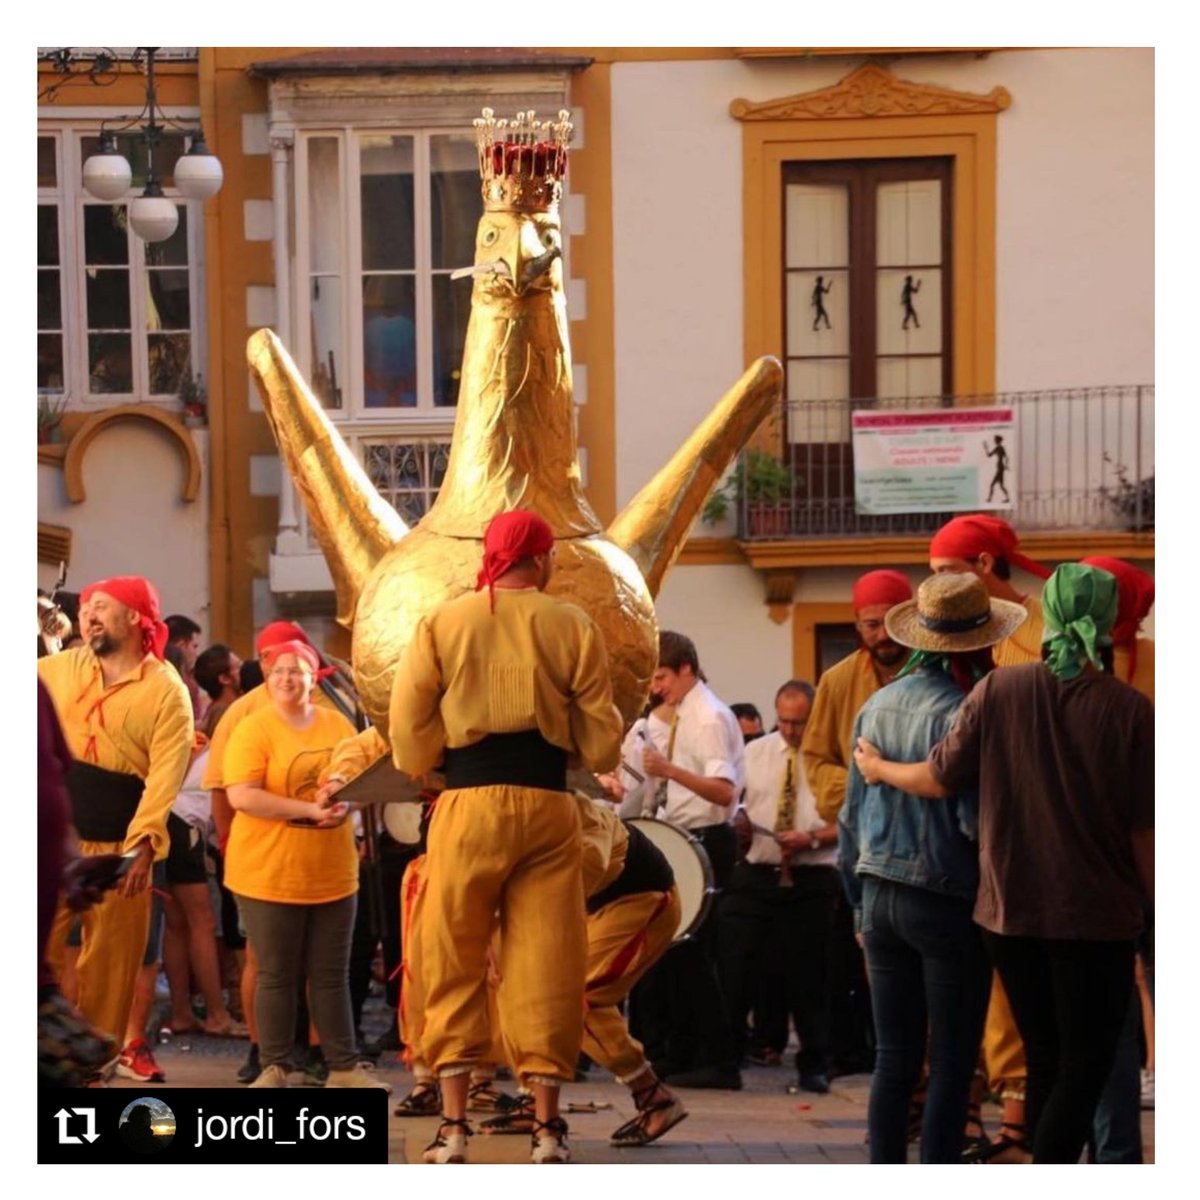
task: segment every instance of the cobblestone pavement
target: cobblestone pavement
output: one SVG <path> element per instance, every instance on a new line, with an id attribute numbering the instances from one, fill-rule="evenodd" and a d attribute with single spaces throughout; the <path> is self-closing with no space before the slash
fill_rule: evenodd
<path id="1" fill-rule="evenodd" d="M 573 1160 L 578 1163 L 866 1163 L 866 1108 L 871 1076 L 857 1075 L 833 1079 L 830 1095 L 788 1094 L 785 1086 L 795 1078 L 788 1068 L 750 1067 L 743 1072 L 743 1091 L 680 1090 L 690 1117 L 658 1143 L 639 1149 L 609 1147 L 609 1134 L 635 1113 L 627 1090 L 595 1067 L 588 1081 L 564 1087 L 563 1104 L 594 1102 L 599 1112 L 569 1114 Z M 156 1047 L 155 1053 L 167 1078 L 164 1086 L 236 1087 L 235 1074 L 246 1053 L 246 1041 L 205 1037 L 179 1037 Z M 389 1156 L 392 1163 L 420 1162 L 420 1150 L 433 1139 L 436 1119 L 403 1119 L 392 1116 L 389 1121 Z M 530 1140 L 521 1136 L 476 1136 L 469 1142 L 472 1163 L 527 1163 Z M 393 1085 L 393 1102 L 410 1090 L 412 1078 L 395 1059 L 383 1059 L 377 1071 Z M 1147 1162 L 1154 1161 L 1154 1113 L 1142 1113 Z M 990 1106 L 984 1112 L 989 1130 L 999 1125 L 999 1108 Z M 135 1081 L 117 1079 L 113 1086 L 137 1088 Z M 488 1114 L 472 1115 L 476 1123 Z M 511 1092 L 512 1083 L 500 1085 Z"/>

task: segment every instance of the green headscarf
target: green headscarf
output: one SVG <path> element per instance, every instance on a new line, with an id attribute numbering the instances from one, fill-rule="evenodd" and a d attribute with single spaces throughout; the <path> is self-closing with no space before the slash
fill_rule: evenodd
<path id="1" fill-rule="evenodd" d="M 1099 669 L 1098 647 L 1111 644 L 1110 631 L 1117 615 L 1118 591 L 1116 579 L 1108 573 L 1080 563 L 1067 563 L 1059 566 L 1047 581 L 1042 596 L 1044 622 L 1043 641 L 1049 648 L 1047 666 L 1056 677 L 1065 681 L 1079 676 L 1089 661 Z"/>

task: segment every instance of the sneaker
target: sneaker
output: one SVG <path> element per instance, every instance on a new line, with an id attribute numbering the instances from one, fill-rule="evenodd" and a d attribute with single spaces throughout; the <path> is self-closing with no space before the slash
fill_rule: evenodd
<path id="1" fill-rule="evenodd" d="M 249 1086 L 253 1088 L 285 1088 L 289 1086 L 287 1070 L 282 1066 L 275 1063 L 263 1069 Z"/>
<path id="2" fill-rule="evenodd" d="M 359 1062 L 350 1068 L 338 1070 L 327 1069 L 327 1076 L 324 1084 L 325 1088 L 366 1088 L 383 1089 L 390 1095 L 393 1087 L 386 1081 L 376 1077 Z"/>
<path id="3" fill-rule="evenodd" d="M 830 1090 L 829 1078 L 823 1073 L 813 1072 L 811 1073 L 800 1073 L 798 1082 L 799 1090 L 819 1094 L 828 1094 Z"/>
<path id="4" fill-rule="evenodd" d="M 422 1153 L 423 1162 L 432 1164 L 453 1163 L 465 1163 L 467 1159 L 467 1139 L 471 1134 L 469 1123 L 464 1120 L 451 1120 L 443 1116 L 434 1140 Z"/>
<path id="5" fill-rule="evenodd" d="M 1140 1108 L 1146 1110 L 1155 1110 L 1155 1077 L 1153 1071 L 1142 1070 L 1141 1078 Z"/>
<path id="6" fill-rule="evenodd" d="M 365 1044 L 362 1051 L 366 1057 L 374 1059 L 386 1054 L 398 1054 L 404 1047 L 394 1021 L 381 1036 Z"/>
<path id="7" fill-rule="evenodd" d="M 147 1082 L 165 1082 L 165 1074 L 157 1064 L 145 1039 L 137 1038 L 126 1045 L 119 1058 L 115 1072 L 122 1077 Z"/>
<path id="8" fill-rule="evenodd" d="M 257 1079 L 261 1072 L 260 1052 L 258 1044 L 251 1042 L 246 1060 L 239 1069 L 236 1077 L 239 1082 L 245 1084 L 252 1084 Z"/>
<path id="9" fill-rule="evenodd" d="M 570 1163 L 570 1151 L 567 1138 L 568 1126 L 561 1117 L 555 1117 L 546 1122 L 535 1124 L 532 1141 L 531 1162 L 536 1164 L 547 1163 Z"/>
<path id="10" fill-rule="evenodd" d="M 302 1083 L 306 1086 L 319 1087 L 325 1086 L 329 1073 L 329 1067 L 319 1046 L 310 1046 L 300 1069 L 303 1075 Z"/>

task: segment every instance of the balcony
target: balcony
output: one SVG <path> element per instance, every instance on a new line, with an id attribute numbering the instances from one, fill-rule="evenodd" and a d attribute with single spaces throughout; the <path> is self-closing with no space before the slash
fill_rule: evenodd
<path id="1" fill-rule="evenodd" d="M 901 410 L 976 407 L 1012 407 L 1016 426 L 1009 483 L 1016 483 L 1012 508 L 995 511 L 1024 535 L 1078 531 L 1152 535 L 1154 527 L 1154 386 L 1110 386 L 978 396 L 792 402 L 787 405 L 787 439 L 782 460 L 792 471 L 775 503 L 754 503 L 744 492 L 737 500 L 735 519 L 738 539 L 748 544 L 816 539 L 926 538 L 956 513 L 950 511 L 876 515 L 859 512 L 855 501 L 853 452 L 850 437 L 851 413 L 866 410 Z"/>

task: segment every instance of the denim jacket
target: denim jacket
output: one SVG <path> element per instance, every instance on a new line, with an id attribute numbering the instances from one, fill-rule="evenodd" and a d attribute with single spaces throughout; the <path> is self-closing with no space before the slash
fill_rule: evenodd
<path id="1" fill-rule="evenodd" d="M 846 800 L 839 814 L 839 864 L 847 896 L 854 908 L 856 930 L 861 926 L 862 887 L 858 876 L 866 874 L 973 901 L 978 885 L 978 800 L 975 794 L 926 799 L 880 784 L 868 785 L 852 760 L 849 769 Z M 882 688 L 867 700 L 855 719 L 852 746 L 860 735 L 878 747 L 885 759 L 903 762 L 922 761 L 949 730 L 966 695 L 951 679 L 936 668 L 925 667 Z"/>

